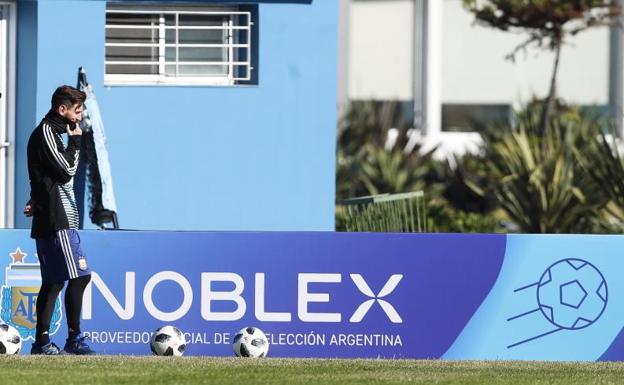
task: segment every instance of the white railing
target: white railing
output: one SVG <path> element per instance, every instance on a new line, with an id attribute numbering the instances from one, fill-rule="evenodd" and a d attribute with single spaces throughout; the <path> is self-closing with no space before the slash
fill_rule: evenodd
<path id="1" fill-rule="evenodd" d="M 116 24 L 107 19 L 106 30 L 152 30 L 158 38 L 157 42 L 142 43 L 110 42 L 108 36 L 105 44 L 107 51 L 105 63 L 106 64 L 106 83 L 149 83 L 236 84 L 236 82 L 251 80 L 252 69 L 251 58 L 251 29 L 253 24 L 251 20 L 251 12 L 227 11 L 171 10 L 154 8 L 142 10 L 132 9 L 107 9 L 107 15 L 150 15 L 155 16 L 150 25 L 146 25 L 136 21 L 135 24 Z M 223 31 L 224 43 L 180 43 L 180 30 L 218 30 Z M 179 48 L 223 48 L 225 60 L 213 61 L 199 60 L 180 60 Z M 157 52 L 152 53 L 151 60 L 134 60 L 130 57 L 123 60 L 112 59 L 108 47 L 141 48 L 157 48 Z M 188 15 L 197 16 L 222 16 L 222 25 L 199 26 L 180 25 L 180 18 Z M 225 74 L 217 76 L 213 74 L 203 74 L 186 75 L 180 73 L 180 66 L 224 66 L 228 69 Z M 108 67 L 112 65 L 137 66 L 158 66 L 158 74 L 145 74 L 140 72 L 137 67 L 137 74 L 124 74 L 109 72 Z M 165 57 L 166 48 L 175 48 L 175 59 Z M 166 35 L 168 31 L 174 31 L 175 42 L 167 42 Z M 175 66 L 175 74 L 166 74 L 165 66 Z"/>

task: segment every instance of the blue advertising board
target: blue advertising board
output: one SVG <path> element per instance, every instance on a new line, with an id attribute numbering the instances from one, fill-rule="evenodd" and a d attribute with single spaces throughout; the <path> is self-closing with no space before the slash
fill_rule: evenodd
<path id="1" fill-rule="evenodd" d="M 623 236 L 559 235 L 400 234 L 299 232 L 117 232 L 81 231 L 83 247 L 94 275 L 83 302 L 83 329 L 98 352 L 110 354 L 150 354 L 148 343 L 151 333 L 162 325 L 174 325 L 184 331 L 188 342 L 187 355 L 232 356 L 232 336 L 245 326 L 260 327 L 269 337 L 271 357 L 363 357 L 453 359 L 624 360 L 624 280 L 619 278 L 624 269 Z M 27 341 L 33 339 L 35 318 L 34 305 L 40 279 L 34 244 L 25 230 L 0 231 L 1 303 L 0 319 L 15 326 Z M 52 339 L 61 344 L 66 332 L 62 303 L 58 302 L 51 328 Z"/>

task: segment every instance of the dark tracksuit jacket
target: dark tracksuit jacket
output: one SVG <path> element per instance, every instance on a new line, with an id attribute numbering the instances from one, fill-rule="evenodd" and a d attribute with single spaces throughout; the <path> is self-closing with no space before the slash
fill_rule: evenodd
<path id="1" fill-rule="evenodd" d="M 31 190 L 31 204 L 33 208 L 33 217 L 31 233 L 31 238 L 52 238 L 58 230 L 73 229 L 78 229 L 79 220 L 77 207 L 73 189 L 73 178 L 77 170 L 80 150 L 81 136 L 69 136 L 67 148 L 64 144 L 60 134 L 66 133 L 66 127 L 71 123 L 57 113 L 50 111 L 32 133 L 27 146 L 28 167 Z"/>

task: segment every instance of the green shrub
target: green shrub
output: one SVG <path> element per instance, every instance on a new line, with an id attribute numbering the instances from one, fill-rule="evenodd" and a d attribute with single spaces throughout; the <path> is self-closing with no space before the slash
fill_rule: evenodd
<path id="1" fill-rule="evenodd" d="M 592 138 L 601 133 L 602 124 L 598 120 L 581 117 L 573 108 L 554 115 L 550 124 L 551 129 L 543 133 L 540 121 L 542 105 L 530 104 L 526 109 L 516 114 L 512 122 L 507 125 L 500 125 L 484 132 L 483 163 L 489 176 L 486 186 L 482 180 L 473 182 L 473 189 L 481 195 L 493 194 L 497 205 L 521 232 L 536 233 L 565 233 L 594 232 L 601 221 L 602 212 L 608 201 L 600 186 L 593 181 L 578 162 L 578 154 L 587 151 Z"/>

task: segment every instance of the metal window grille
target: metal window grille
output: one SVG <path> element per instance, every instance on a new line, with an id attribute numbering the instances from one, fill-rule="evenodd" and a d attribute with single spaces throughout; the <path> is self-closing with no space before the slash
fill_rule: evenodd
<path id="1" fill-rule="evenodd" d="M 216 10 L 205 7 L 190 9 L 171 7 L 127 6 L 107 6 L 106 15 L 106 38 L 105 83 L 110 84 L 130 84 L 134 83 L 151 84 L 192 84 L 229 85 L 251 80 L 251 38 L 252 18 L 251 12 L 240 12 L 236 8 L 226 9 L 220 8 Z"/>

